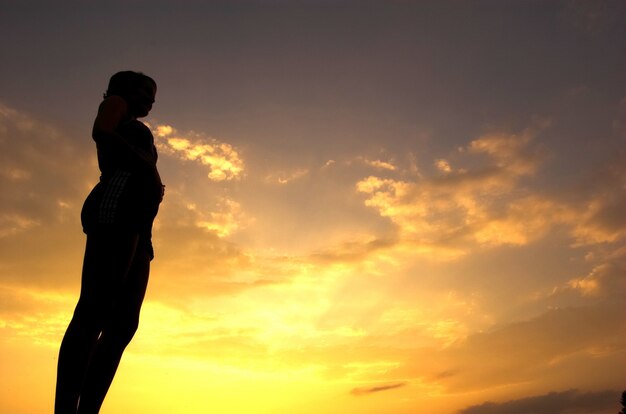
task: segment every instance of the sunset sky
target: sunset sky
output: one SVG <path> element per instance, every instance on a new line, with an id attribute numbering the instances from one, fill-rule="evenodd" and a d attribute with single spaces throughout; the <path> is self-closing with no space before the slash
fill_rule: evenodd
<path id="1" fill-rule="evenodd" d="M 159 414 L 616 414 L 626 382 L 626 172 L 625 119 L 626 103 L 626 1 L 495 0 L 441 1 L 300 0 L 164 1 L 0 1 L 0 414 L 52 414 L 58 347 L 78 297 L 84 240 L 79 218 L 83 200 L 99 178 L 91 126 L 110 75 L 126 68 L 145 72 L 158 82 L 156 105 L 145 121 L 154 132 L 166 194 L 154 231 L 155 259 L 140 328 L 126 353 L 101 413 Z"/>

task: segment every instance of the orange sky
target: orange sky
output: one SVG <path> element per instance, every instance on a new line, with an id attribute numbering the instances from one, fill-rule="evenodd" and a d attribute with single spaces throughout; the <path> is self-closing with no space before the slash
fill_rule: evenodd
<path id="1" fill-rule="evenodd" d="M 2 5 L 0 24 L 5 59 L 0 95 L 0 413 L 39 414 L 52 412 L 57 350 L 77 298 L 84 240 L 79 221 L 81 203 L 98 178 L 95 148 L 88 134 L 102 90 L 113 71 L 130 67 L 153 75 L 160 84 L 154 111 L 145 121 L 154 133 L 167 194 L 153 231 L 156 254 L 139 331 L 128 349 L 101 413 L 186 413 L 462 414 L 539 413 L 615 413 L 625 384 L 624 287 L 626 184 L 624 173 L 624 113 L 623 42 L 623 2 L 575 2 L 446 2 L 366 3 L 303 2 L 295 6 L 279 1 L 203 4 L 191 2 L 177 9 L 165 1 L 142 14 L 143 1 L 126 10 L 76 7 L 70 15 L 43 2 L 33 15 L 15 4 Z M 118 25 L 108 42 L 97 33 L 111 21 Z M 152 24 L 163 30 L 141 37 L 135 32 Z M 109 43 L 132 38 L 120 52 Z M 43 55 L 41 74 L 30 64 Z"/>

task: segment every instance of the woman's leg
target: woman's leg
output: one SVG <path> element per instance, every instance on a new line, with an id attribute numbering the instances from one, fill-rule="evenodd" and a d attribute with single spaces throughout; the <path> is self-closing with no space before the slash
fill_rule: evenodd
<path id="1" fill-rule="evenodd" d="M 98 413 L 118 367 L 123 353 L 136 331 L 139 323 L 139 317 L 149 277 L 150 263 L 149 251 L 141 245 L 137 250 L 130 269 L 124 281 L 122 290 L 116 300 L 111 317 L 106 322 L 96 345 L 94 353 L 86 375 L 80 398 L 78 413 L 83 414 L 94 414 Z"/>
<path id="2" fill-rule="evenodd" d="M 121 288 L 134 256 L 138 239 L 138 234 L 114 232 L 99 232 L 88 235 L 83 266 L 80 297 L 72 319 L 64 336 L 59 354 L 55 407 L 55 414 L 76 414 L 81 391 L 88 367 L 105 322 L 111 315 L 115 298 Z"/>

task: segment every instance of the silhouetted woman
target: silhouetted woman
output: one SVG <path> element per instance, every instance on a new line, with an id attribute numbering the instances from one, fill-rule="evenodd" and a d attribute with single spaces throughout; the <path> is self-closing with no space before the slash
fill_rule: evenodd
<path id="1" fill-rule="evenodd" d="M 72 318 L 61 345 L 58 364 L 55 410 L 55 414 L 94 414 L 98 412 L 114 376 L 123 352 L 137 329 L 140 310 L 145 294 L 153 252 L 151 241 L 152 224 L 163 196 L 163 187 L 156 167 L 157 155 L 151 131 L 137 119 L 147 116 L 154 102 L 156 91 L 156 81 L 141 73 L 125 71 L 112 76 L 95 120 L 92 135 L 97 147 L 98 162 L 101 173 L 100 181 L 86 198 L 81 215 L 82 226 L 87 237 L 82 276 L 80 297 Z"/>

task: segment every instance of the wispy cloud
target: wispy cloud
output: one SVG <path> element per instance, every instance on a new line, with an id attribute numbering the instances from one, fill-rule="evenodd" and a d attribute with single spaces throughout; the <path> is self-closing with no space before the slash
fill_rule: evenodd
<path id="1" fill-rule="evenodd" d="M 306 176 L 310 171 L 306 168 L 300 168 L 290 171 L 277 171 L 267 174 L 264 181 L 270 184 L 278 184 L 282 185 L 290 183 L 298 180 Z"/>
<path id="2" fill-rule="evenodd" d="M 622 172 L 613 171 L 603 175 L 600 179 L 604 181 L 600 190 L 593 193 L 593 197 L 588 199 L 579 209 L 579 213 L 572 225 L 571 233 L 575 239 L 576 245 L 585 245 L 614 242 L 626 237 L 626 201 L 626 178 Z"/>
<path id="3" fill-rule="evenodd" d="M 379 170 L 395 171 L 397 168 L 392 162 L 388 161 L 384 161 L 377 159 L 370 159 L 363 157 L 361 157 L 358 159 L 368 166 Z"/>
<path id="4" fill-rule="evenodd" d="M 558 286 L 553 287 L 543 294 L 539 293 L 534 297 L 538 300 L 551 300 L 557 303 L 561 303 L 567 300 L 572 294 L 575 297 L 584 297 L 590 300 L 594 299 L 608 301 L 616 299 L 621 300 L 622 293 L 626 288 L 626 278 L 623 277 L 626 272 L 626 253 L 617 251 L 612 257 L 603 257 L 598 260 L 594 260 L 593 266 L 588 273 L 581 276 L 574 277 L 570 279 Z"/>
<path id="5" fill-rule="evenodd" d="M 416 377 L 430 372 L 430 376 L 446 389 L 456 392 L 487 389 L 508 384 L 512 386 L 525 382 L 538 384 L 567 376 L 568 369 L 574 364 L 581 364 L 599 369 L 622 360 L 623 339 L 620 335 L 625 325 L 616 315 L 620 313 L 621 306 L 597 305 L 599 306 L 573 307 L 550 310 L 539 316 L 526 321 L 516 322 L 485 332 L 475 333 L 447 348 L 429 351 L 427 360 L 423 352 L 418 356 L 409 359 L 398 369 L 390 371 L 390 376 Z M 614 372 L 604 374 L 608 381 L 623 379 L 623 374 Z M 523 346 L 519 344 L 532 344 L 532 346 Z"/>
<path id="6" fill-rule="evenodd" d="M 310 259 L 316 262 L 328 263 L 355 262 L 363 261 L 365 259 L 371 258 L 372 254 L 394 246 L 395 241 L 390 239 L 382 239 L 369 237 L 365 237 L 361 240 L 357 241 L 347 241 L 337 246 L 332 246 L 325 250 L 315 252 L 311 254 Z"/>
<path id="7" fill-rule="evenodd" d="M 395 389 L 403 387 L 407 385 L 406 381 L 395 383 L 382 385 L 367 387 L 358 387 L 351 390 L 351 394 L 357 396 L 361 396 Z"/>
<path id="8" fill-rule="evenodd" d="M 241 210 L 241 205 L 237 202 L 228 198 L 222 197 L 218 202 L 218 208 L 214 211 L 203 212 L 198 210 L 197 204 L 188 204 L 186 208 L 197 214 L 195 222 L 196 226 L 203 229 L 214 232 L 220 237 L 229 236 L 245 224 L 246 219 Z"/>

